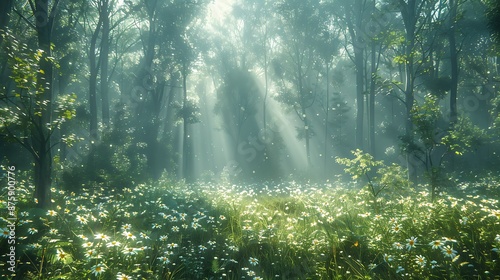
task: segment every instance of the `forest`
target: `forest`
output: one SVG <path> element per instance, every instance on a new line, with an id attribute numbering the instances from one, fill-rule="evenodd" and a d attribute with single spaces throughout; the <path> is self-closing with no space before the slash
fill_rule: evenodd
<path id="1" fill-rule="evenodd" d="M 500 279 L 500 1 L 491 0 L 1 0 L 0 7 L 0 249 L 2 279 L 252 279 Z"/>

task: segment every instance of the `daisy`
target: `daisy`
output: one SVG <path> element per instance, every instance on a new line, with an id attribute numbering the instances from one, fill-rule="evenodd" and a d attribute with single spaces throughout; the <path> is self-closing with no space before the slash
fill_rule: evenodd
<path id="1" fill-rule="evenodd" d="M 169 243 L 171 244 L 167 244 L 167 248 L 171 249 L 179 247 L 178 246 L 178 244 L 174 243 Z"/>
<path id="2" fill-rule="evenodd" d="M 158 261 L 159 260 L 164 264 L 169 264 L 170 262 L 169 258 L 165 256 L 161 256 L 163 257 L 158 257 Z"/>
<path id="3" fill-rule="evenodd" d="M 123 225 L 122 225 L 121 229 L 124 231 L 128 231 L 132 228 L 130 224 L 125 224 Z"/>
<path id="4" fill-rule="evenodd" d="M 97 255 L 95 250 L 94 249 L 90 249 L 85 252 L 85 257 L 90 259 L 91 258 L 96 257 Z"/>
<path id="5" fill-rule="evenodd" d="M 416 246 L 417 242 L 417 238 L 415 237 L 411 237 L 410 239 L 406 239 L 407 242 L 406 247 L 409 251 L 410 250 Z"/>
<path id="6" fill-rule="evenodd" d="M 441 241 L 440 240 L 436 240 L 429 243 L 429 245 L 432 246 L 432 249 L 441 249 L 443 245 Z"/>
<path id="7" fill-rule="evenodd" d="M 99 276 L 98 275 L 103 273 L 104 271 L 105 273 L 105 268 L 106 268 L 104 264 L 100 263 L 100 264 L 95 265 L 91 268 L 91 272 L 94 273 L 95 276 Z"/>
<path id="8" fill-rule="evenodd" d="M 77 220 L 77 221 L 84 225 L 88 223 L 88 220 L 86 218 L 79 215 L 78 214 L 76 218 Z"/>
<path id="9" fill-rule="evenodd" d="M 417 255 L 415 259 L 415 262 L 422 267 L 424 267 L 427 261 L 426 261 L 425 257 L 421 256 L 422 255 Z"/>
<path id="10" fill-rule="evenodd" d="M 58 248 L 56 251 L 56 254 L 57 260 L 64 260 L 67 256 L 67 255 L 62 249 Z"/>
<path id="11" fill-rule="evenodd" d="M 452 259 L 457 256 L 457 251 L 452 249 L 452 247 L 448 245 L 443 248 L 442 247 L 442 252 L 445 257 L 448 257 Z"/>
<path id="12" fill-rule="evenodd" d="M 255 266 L 256 265 L 259 263 L 258 259 L 254 258 L 255 257 L 250 257 L 249 260 L 250 264 Z"/>
<path id="13" fill-rule="evenodd" d="M 105 245 L 109 248 L 110 247 L 116 247 L 121 245 L 122 244 L 118 241 L 112 241 L 108 243 Z"/>
<path id="14" fill-rule="evenodd" d="M 123 254 L 128 255 L 135 255 L 137 254 L 137 250 L 135 248 L 125 247 L 122 251 Z"/>
<path id="15" fill-rule="evenodd" d="M 117 274 L 117 278 L 115 279 L 120 280 L 130 280 L 134 279 L 132 277 L 127 275 L 120 272 Z"/>
<path id="16" fill-rule="evenodd" d="M 122 235 L 128 239 L 130 239 L 135 240 L 136 238 L 136 236 L 135 236 L 131 233 L 127 231 L 123 232 Z"/>
<path id="17" fill-rule="evenodd" d="M 99 234 L 95 234 L 94 237 L 95 239 L 100 240 L 108 241 L 110 238 L 110 237 L 104 234 L 98 233 Z"/>
<path id="18" fill-rule="evenodd" d="M 1 234 L 1 237 L 6 238 L 8 238 L 10 236 L 10 232 L 7 228 L 3 228 L 0 230 Z"/>
<path id="19" fill-rule="evenodd" d="M 401 226 L 396 223 L 394 224 L 393 225 L 390 231 L 392 233 L 399 233 L 401 231 L 402 227 L 403 226 Z"/>
<path id="20" fill-rule="evenodd" d="M 28 231 L 28 233 L 32 235 L 38 233 L 38 230 L 35 228 L 29 228 Z"/>
<path id="21" fill-rule="evenodd" d="M 402 244 L 399 242 L 394 242 L 393 245 L 394 248 L 399 249 L 400 249 L 400 250 L 404 248 L 403 244 Z"/>
<path id="22" fill-rule="evenodd" d="M 48 210 L 47 215 L 50 216 L 56 216 L 57 214 L 57 212 L 53 210 Z"/>

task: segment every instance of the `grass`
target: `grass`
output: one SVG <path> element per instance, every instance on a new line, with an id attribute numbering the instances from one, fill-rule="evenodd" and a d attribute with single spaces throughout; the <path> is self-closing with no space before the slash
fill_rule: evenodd
<path id="1" fill-rule="evenodd" d="M 16 230 L 17 279 L 332 279 L 500 279 L 499 253 L 500 235 L 499 185 L 496 180 L 477 183 L 462 183 L 451 193 L 442 192 L 431 204 L 427 185 L 396 192 L 385 191 L 376 197 L 367 189 L 352 188 L 341 183 L 315 184 L 300 184 L 293 181 L 279 183 L 241 186 L 209 183 L 189 186 L 158 181 L 153 185 L 143 184 L 121 190 L 100 188 L 85 189 L 79 194 L 53 188 L 53 208 L 43 212 L 30 207 L 29 199 L 32 190 L 23 183 L 18 186 L 19 199 Z M 2 203 L 0 229 L 7 225 L 7 205 L 5 199 Z M 7 252 L 6 234 L 3 229 L 1 252 Z M 13 279 L 5 268 L 3 277 Z"/>

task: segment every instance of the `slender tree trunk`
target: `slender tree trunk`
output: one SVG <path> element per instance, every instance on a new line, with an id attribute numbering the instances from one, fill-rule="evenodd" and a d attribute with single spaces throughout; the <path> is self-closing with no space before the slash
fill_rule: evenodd
<path id="1" fill-rule="evenodd" d="M 95 152 L 98 139 L 98 119 L 97 96 L 97 81 L 99 69 L 99 65 L 98 58 L 96 52 L 96 48 L 98 36 L 100 32 L 102 25 L 102 19 L 100 16 L 97 25 L 92 35 L 90 44 L 89 53 L 89 97 L 88 97 L 90 117 L 89 124 L 89 152 L 87 160 L 87 172 L 91 178 L 95 175 L 95 159 L 96 155 Z"/>
<path id="2" fill-rule="evenodd" d="M 375 132 L 375 107 L 376 73 L 377 69 L 376 52 L 376 46 L 375 42 L 371 42 L 371 62 L 370 81 L 369 104 L 369 124 L 370 152 L 373 157 L 376 157 Z"/>
<path id="3" fill-rule="evenodd" d="M 36 27 L 38 42 L 38 47 L 44 52 L 39 65 L 40 69 L 37 79 L 37 100 L 39 104 L 47 103 L 44 105 L 36 105 L 41 114 L 35 114 L 34 119 L 36 125 L 32 132 L 32 144 L 36 151 L 35 166 L 34 174 L 35 180 L 35 198 L 39 207 L 45 209 L 49 207 L 51 203 L 51 189 L 52 178 L 51 174 L 52 170 L 52 159 L 50 133 L 47 124 L 52 122 L 52 91 L 53 67 L 50 59 L 51 55 L 51 45 L 52 19 L 49 12 L 49 1 L 40 0 L 35 2 L 35 9 L 34 13 L 36 20 Z M 53 9 L 58 8 L 54 5 Z"/>
<path id="4" fill-rule="evenodd" d="M 455 24 L 457 9 L 457 3 L 453 0 L 449 0 L 450 11 L 450 15 L 449 40 L 450 53 L 451 73 L 451 78 L 450 101 L 450 126 L 452 126 L 456 123 L 457 119 L 457 102 L 458 80 L 458 73 L 459 69 L 458 62 L 458 55 L 456 46 L 455 29 Z"/>
<path id="5" fill-rule="evenodd" d="M 406 60 L 405 69 L 405 99 L 406 111 L 405 134 L 408 141 L 413 141 L 413 132 L 412 111 L 414 103 L 414 62 L 413 53 L 415 42 L 416 14 L 416 0 L 408 0 L 407 5 L 404 0 L 400 0 L 401 4 L 402 14 L 405 26 L 406 35 L 405 38 L 405 56 Z M 413 151 L 408 151 L 407 155 L 408 177 L 410 181 L 415 182 L 417 181 L 417 171 L 413 159 Z"/>
<path id="6" fill-rule="evenodd" d="M 10 12 L 12 8 L 14 1 L 12 0 L 4 0 L 0 2 L 0 30 L 5 30 L 6 26 L 7 27 L 10 17 Z M 2 43 L 3 39 L 2 35 L 1 37 L 0 35 L 0 44 Z"/>
<path id="7" fill-rule="evenodd" d="M 100 58 L 101 62 L 100 83 L 100 91 L 102 103 L 102 120 L 105 125 L 109 125 L 110 120 L 109 105 L 109 98 L 108 71 L 108 67 L 109 45 L 110 37 L 109 39 L 110 29 L 109 9 L 108 5 L 109 0 L 103 0 L 100 15 L 102 18 L 102 32 L 101 47 Z"/>
<path id="8" fill-rule="evenodd" d="M 190 137 L 188 129 L 189 125 L 187 115 L 188 104 L 187 93 L 187 66 L 188 65 L 184 64 L 182 73 L 183 93 L 183 142 L 182 165 L 183 163 L 182 170 L 183 177 L 186 182 L 190 183 L 192 179 L 192 173 L 190 169 L 193 167 L 189 163 L 191 155 L 190 154 L 191 148 Z"/>
<path id="9" fill-rule="evenodd" d="M 326 84 L 327 82 L 326 89 L 326 102 L 325 123 L 325 127 L 324 148 L 324 162 L 323 166 L 324 170 L 324 176 L 326 179 L 327 175 L 327 166 L 329 135 L 328 136 L 329 114 L 330 109 L 329 98 L 329 82 L 330 84 L 329 77 L 329 70 L 330 66 L 328 60 L 326 63 Z"/>
<path id="10" fill-rule="evenodd" d="M 364 114 L 364 59 L 363 50 L 355 50 L 355 60 L 356 82 L 356 101 L 357 105 L 356 118 L 356 147 L 363 150 Z"/>

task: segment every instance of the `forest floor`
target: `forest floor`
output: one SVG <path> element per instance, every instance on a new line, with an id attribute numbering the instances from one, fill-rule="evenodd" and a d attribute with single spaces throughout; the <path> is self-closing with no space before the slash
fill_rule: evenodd
<path id="1" fill-rule="evenodd" d="M 480 183 L 460 183 L 452 193 L 441 192 L 433 203 L 425 185 L 398 192 L 387 190 L 376 198 L 366 189 L 349 186 L 341 183 L 309 184 L 290 181 L 270 185 L 258 184 L 243 186 L 211 183 L 188 185 L 159 182 L 119 190 L 100 187 L 85 189 L 79 194 L 53 189 L 53 207 L 48 211 L 29 208 L 30 189 L 21 192 L 16 230 L 17 278 L 13 278 L 6 269 L 2 275 L 12 279 L 279 279 L 499 279 L 500 224 L 499 181 L 485 180 Z M 0 223 L 5 240 L 10 235 L 5 217 Z M 7 203 L 2 201 L 2 218 L 7 216 Z M 2 252 L 6 252 L 7 242 L 2 242 Z"/>

